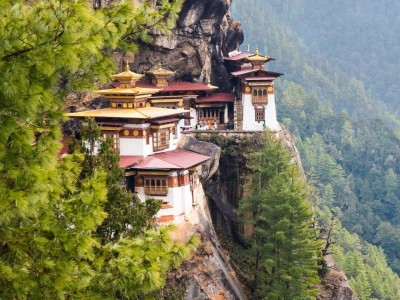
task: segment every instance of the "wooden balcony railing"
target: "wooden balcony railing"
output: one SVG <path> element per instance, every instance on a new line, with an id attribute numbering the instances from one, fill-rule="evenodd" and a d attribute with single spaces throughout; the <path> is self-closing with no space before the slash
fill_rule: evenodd
<path id="1" fill-rule="evenodd" d="M 166 196 L 168 193 L 168 187 L 164 186 L 146 186 L 145 189 L 145 194 L 148 195 L 157 195 L 161 196 L 162 195 Z"/>

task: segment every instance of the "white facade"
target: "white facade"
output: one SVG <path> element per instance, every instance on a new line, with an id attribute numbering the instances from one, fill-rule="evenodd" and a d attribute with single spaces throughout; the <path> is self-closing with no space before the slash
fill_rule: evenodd
<path id="1" fill-rule="evenodd" d="M 275 99 L 274 94 L 268 95 L 268 105 L 264 106 L 265 112 L 265 121 L 256 121 L 255 107 L 263 107 L 260 105 L 253 105 L 252 100 L 252 94 L 242 94 L 243 116 L 243 130 L 256 131 L 262 131 L 264 128 L 264 126 L 271 130 L 275 131 L 279 131 L 279 124 L 277 120 Z"/>
<path id="2" fill-rule="evenodd" d="M 135 191 L 142 202 L 144 202 L 147 197 L 152 197 L 155 199 L 160 200 L 165 204 L 167 204 L 171 207 L 163 208 L 157 213 L 156 218 L 164 216 L 174 216 L 174 218 L 190 213 L 192 210 L 194 205 L 199 202 L 197 195 L 198 194 L 197 190 L 201 187 L 198 175 L 196 178 L 194 182 L 195 187 L 192 191 L 190 181 L 184 185 L 171 187 L 168 188 L 168 194 L 164 196 L 160 196 L 156 195 L 154 196 L 145 194 L 145 187 L 135 187 Z M 170 172 L 169 176 L 173 177 L 189 175 L 188 169 L 183 171 L 176 171 Z"/>
<path id="3" fill-rule="evenodd" d="M 269 94 L 268 97 L 268 104 L 265 108 L 265 118 L 266 126 L 270 129 L 274 131 L 278 131 L 280 127 L 279 124 L 278 120 L 277 122 L 276 105 L 275 98 L 274 94 Z"/>
<path id="4" fill-rule="evenodd" d="M 147 143 L 147 137 L 137 138 L 131 138 L 133 137 L 125 138 L 122 136 L 119 137 L 119 147 L 121 156 L 141 156 L 145 157 L 154 153 L 174 150 L 177 148 L 180 136 L 181 136 L 181 129 L 184 124 L 184 120 L 180 120 L 177 124 L 175 134 L 169 134 L 169 148 L 163 150 L 154 152 L 153 149 L 153 137 L 150 135 L 148 139 L 150 143 Z M 149 123 L 144 124 L 125 124 L 123 128 L 130 129 L 134 129 L 147 130 L 147 132 L 151 132 Z"/>

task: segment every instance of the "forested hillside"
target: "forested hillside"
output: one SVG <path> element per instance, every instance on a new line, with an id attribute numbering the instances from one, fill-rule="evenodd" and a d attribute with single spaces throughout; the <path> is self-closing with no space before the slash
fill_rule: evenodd
<path id="1" fill-rule="evenodd" d="M 400 140 L 393 127 L 399 121 L 375 95 L 383 94 L 376 80 L 373 85 L 359 74 L 376 74 L 382 70 L 368 71 L 371 65 L 365 62 L 375 53 L 375 58 L 379 64 L 379 58 L 386 55 L 383 51 L 384 45 L 373 47 L 373 51 L 364 44 L 363 52 L 350 52 L 346 47 L 352 44 L 362 44 L 355 37 L 367 34 L 358 27 L 342 26 L 353 16 L 365 16 L 359 2 L 347 3 L 349 11 L 340 9 L 338 1 L 314 4 L 309 1 L 267 1 L 256 0 L 250 5 L 245 1 L 235 1 L 233 5 L 233 16 L 241 21 L 246 35 L 246 43 L 250 43 L 253 50 L 257 45 L 262 52 L 278 59 L 267 67 L 286 74 L 279 82 L 277 106 L 280 120 L 296 138 L 296 143 L 301 153 L 305 170 L 309 181 L 315 187 L 314 200 L 319 209 L 321 222 L 327 227 L 332 215 L 336 218 L 336 239 L 338 243 L 333 251 L 361 299 L 399 299 L 398 283 L 392 291 L 387 288 L 388 282 L 374 278 L 375 269 L 379 268 L 384 277 L 398 282 L 398 278 L 386 265 L 384 254 L 363 240 L 383 248 L 389 264 L 395 272 L 400 273 L 400 221 L 398 216 L 400 195 L 399 183 L 400 177 Z M 381 73 L 382 82 L 393 80 L 394 76 L 387 70 L 388 74 Z M 343 58 L 360 56 L 364 52 L 371 52 L 362 59 L 347 61 Z M 349 39 L 347 45 L 339 39 L 344 36 Z M 351 14 L 353 6 L 358 8 L 355 15 Z M 370 37 L 380 35 L 368 30 Z M 383 14 L 381 9 L 376 12 L 383 18 Z M 336 31 L 336 35 L 330 35 L 328 31 Z M 332 56 L 335 52 L 340 52 L 333 60 Z M 357 61 L 362 61 L 362 66 L 357 66 Z M 394 104 L 385 100 L 389 106 Z M 347 17 L 342 20 L 342 14 Z"/>
<path id="2" fill-rule="evenodd" d="M 341 68 L 337 63 L 326 59 L 321 53 L 310 48 L 304 38 L 295 31 L 297 25 L 292 27 L 280 16 L 274 11 L 274 2 L 255 0 L 250 7 L 246 6 L 246 1 L 239 1 L 233 2 L 232 11 L 235 17 L 242 22 L 245 35 L 245 43 L 250 43 L 252 52 L 258 46 L 262 52 L 277 59 L 269 64 L 269 68 L 278 70 L 285 73 L 285 79 L 299 83 L 308 91 L 316 95 L 321 102 L 330 102 L 336 111 L 347 110 L 351 116 L 358 118 L 385 116 L 387 122 L 400 124 L 398 119 L 389 111 L 384 103 L 375 95 L 376 91 L 366 87 L 366 83 L 357 76 L 353 77 L 349 76 L 346 68 Z M 242 4 L 246 9 L 241 8 Z"/>
<path id="3" fill-rule="evenodd" d="M 316 2 L 311 0 L 300 0 L 288 1 L 270 0 L 269 3 L 278 17 L 298 34 L 312 51 L 328 60 L 333 66 L 337 67 L 343 72 L 362 81 L 373 96 L 385 102 L 391 110 L 395 110 L 396 114 L 400 117 L 400 107 L 397 92 L 400 75 L 398 71 L 399 67 L 400 37 L 398 33 L 400 26 L 400 19 L 398 15 L 400 8 L 400 1 L 384 1 L 362 0 L 346 1 L 336 0 L 332 1 L 324 0 Z"/>

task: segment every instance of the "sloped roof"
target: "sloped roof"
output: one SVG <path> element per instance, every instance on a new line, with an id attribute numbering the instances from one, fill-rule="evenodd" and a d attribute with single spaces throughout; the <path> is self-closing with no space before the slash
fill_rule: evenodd
<path id="1" fill-rule="evenodd" d="M 71 117 L 93 117 L 116 118 L 141 119 L 147 119 L 158 118 L 167 116 L 171 116 L 179 114 L 186 112 L 183 108 L 172 109 L 155 107 L 144 107 L 140 108 L 125 109 L 117 108 L 107 108 L 94 110 L 90 110 L 72 113 L 67 113 L 66 116 Z"/>
<path id="2" fill-rule="evenodd" d="M 121 168 L 125 168 L 137 163 L 144 158 L 142 157 L 144 156 L 120 156 L 120 160 L 119 165 Z"/>
<path id="3" fill-rule="evenodd" d="M 207 97 L 200 97 L 195 100 L 195 102 L 199 104 L 202 103 L 206 103 L 225 102 L 233 102 L 235 99 L 235 95 L 232 93 L 215 93 L 214 95 Z"/>
<path id="4" fill-rule="evenodd" d="M 194 166 L 198 165 L 210 159 L 210 157 L 205 155 L 186 150 L 180 149 L 176 149 L 176 150 L 158 153 L 148 156 L 139 162 L 131 165 L 130 167 L 134 169 L 147 170 L 176 170 L 187 169 Z"/>
<path id="5" fill-rule="evenodd" d="M 230 57 L 224 57 L 224 60 L 233 61 L 243 60 L 244 59 L 248 57 L 249 56 L 254 55 L 250 53 L 241 53 Z"/>
<path id="6" fill-rule="evenodd" d="M 262 77 L 256 76 L 254 77 L 246 77 L 245 80 L 248 81 L 270 81 L 276 79 L 275 75 L 274 77 L 269 76 L 271 77 Z"/>
<path id="7" fill-rule="evenodd" d="M 236 72 L 231 72 L 231 75 L 236 76 L 238 76 L 250 74 L 259 72 L 265 76 L 274 77 L 278 77 L 283 75 L 285 74 L 262 69 L 244 69 L 246 70 L 234 71 Z"/>

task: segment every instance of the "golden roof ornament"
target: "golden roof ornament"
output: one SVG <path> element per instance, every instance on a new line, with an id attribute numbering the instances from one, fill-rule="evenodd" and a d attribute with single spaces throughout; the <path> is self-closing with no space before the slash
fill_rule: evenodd
<path id="1" fill-rule="evenodd" d="M 257 46 L 255 53 L 255 54 L 248 56 L 246 59 L 251 62 L 267 62 L 271 60 L 271 58 L 267 56 L 262 56 L 259 54 L 259 50 Z"/>
<path id="2" fill-rule="evenodd" d="M 130 69 L 128 59 L 126 62 L 125 70 L 122 72 L 111 76 L 115 79 L 119 81 L 120 83 L 120 88 L 131 88 L 135 87 L 136 82 L 142 77 L 143 77 L 143 74 L 138 74 L 131 71 Z"/>
<path id="3" fill-rule="evenodd" d="M 148 71 L 145 72 L 146 75 L 150 75 L 157 76 L 161 75 L 166 76 L 170 76 L 176 73 L 173 71 L 167 70 L 163 68 L 162 67 L 162 63 L 160 62 L 157 69 L 155 69 Z"/>
<path id="4" fill-rule="evenodd" d="M 175 72 L 168 70 L 162 68 L 162 64 L 161 62 L 158 64 L 158 68 L 148 71 L 145 72 L 145 74 L 151 77 L 152 83 L 154 85 L 156 85 L 156 87 L 164 87 L 168 86 L 168 82 L 167 78 L 175 74 Z"/>

